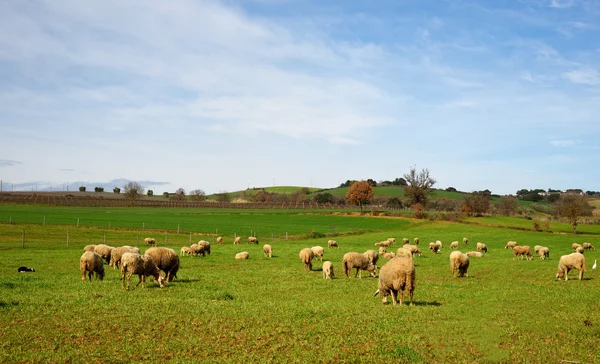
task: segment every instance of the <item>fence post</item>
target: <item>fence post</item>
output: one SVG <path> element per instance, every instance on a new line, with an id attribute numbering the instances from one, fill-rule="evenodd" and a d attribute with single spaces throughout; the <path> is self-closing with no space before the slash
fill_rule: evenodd
<path id="1" fill-rule="evenodd" d="M 286 232 L 286 240 L 288 240 L 288 232 Z"/>
<path id="2" fill-rule="evenodd" d="M 67 242 L 67 249 L 69 246 L 69 230 L 67 230 L 67 239 L 66 244 Z"/>
<path id="3" fill-rule="evenodd" d="M 80 220 L 81 219 L 77 218 L 77 227 L 79 227 Z"/>
<path id="4" fill-rule="evenodd" d="M 12 216 L 10 216 L 9 219 L 9 224 L 12 224 Z"/>
<path id="5" fill-rule="evenodd" d="M 180 224 L 178 224 L 177 234 L 180 234 Z"/>
<path id="6" fill-rule="evenodd" d="M 46 222 L 46 218 L 44 215 L 43 220 L 43 224 L 44 226 Z"/>
<path id="7" fill-rule="evenodd" d="M 22 237 L 21 235 L 22 239 L 22 248 L 24 248 L 24 229 L 22 229 Z"/>

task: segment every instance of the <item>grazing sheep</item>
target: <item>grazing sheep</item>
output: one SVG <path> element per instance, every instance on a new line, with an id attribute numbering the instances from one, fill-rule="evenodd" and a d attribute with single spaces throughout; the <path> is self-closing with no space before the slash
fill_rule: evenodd
<path id="1" fill-rule="evenodd" d="M 541 247 L 538 251 L 538 255 L 539 255 L 541 260 L 546 260 L 544 259 L 549 258 L 549 248 L 545 247 Z"/>
<path id="2" fill-rule="evenodd" d="M 187 255 L 190 256 L 194 254 L 194 253 L 191 247 L 182 247 L 180 251 L 181 256 Z"/>
<path id="3" fill-rule="evenodd" d="M 151 256 L 153 260 L 157 267 L 165 273 L 167 282 L 171 282 L 176 276 L 180 266 L 180 262 L 179 257 L 173 249 L 162 247 L 153 247 L 146 250 L 145 255 Z"/>
<path id="4" fill-rule="evenodd" d="M 329 240 L 328 243 L 328 248 L 339 248 L 338 243 L 334 240 Z"/>
<path id="5" fill-rule="evenodd" d="M 267 255 L 270 259 L 272 256 L 272 246 L 268 244 L 264 244 L 263 247 L 263 252 L 266 258 Z"/>
<path id="6" fill-rule="evenodd" d="M 83 248 L 83 252 L 89 251 L 94 252 L 94 250 L 96 246 L 95 244 L 89 244 L 91 245 L 87 245 Z"/>
<path id="7" fill-rule="evenodd" d="M 98 254 L 103 258 L 107 265 L 110 263 L 111 255 L 113 248 L 113 247 L 103 244 L 95 245 L 94 252 Z"/>
<path id="8" fill-rule="evenodd" d="M 465 254 L 464 254 L 459 251 L 453 251 L 450 255 L 450 264 L 453 276 L 456 277 L 462 277 L 464 276 L 469 277 L 467 272 L 470 264 L 469 257 Z"/>
<path id="9" fill-rule="evenodd" d="M 378 286 L 378 290 L 375 292 L 374 297 L 381 293 L 383 303 L 387 303 L 387 296 L 391 294 L 393 305 L 397 305 L 397 297 L 401 306 L 403 303 L 404 292 L 408 292 L 411 306 L 413 305 L 413 295 L 415 287 L 415 267 L 411 259 L 396 257 L 384 264 L 380 271 Z"/>
<path id="10" fill-rule="evenodd" d="M 382 255 L 386 253 L 387 251 L 388 250 L 384 247 L 379 247 L 379 254 Z"/>
<path id="11" fill-rule="evenodd" d="M 583 247 L 579 246 L 580 247 L 577 247 L 575 251 L 578 253 L 583 254 L 584 254 L 584 250 Z"/>
<path id="12" fill-rule="evenodd" d="M 488 252 L 488 248 L 487 248 L 486 244 L 479 242 L 476 245 L 476 247 L 477 251 Z"/>
<path id="13" fill-rule="evenodd" d="M 334 274 L 334 268 L 332 262 L 328 261 L 324 261 L 322 266 L 323 276 L 324 279 L 331 279 L 335 277 Z"/>
<path id="14" fill-rule="evenodd" d="M 89 279 L 91 283 L 92 277 L 92 273 L 95 273 L 97 279 L 103 280 L 105 274 L 104 271 L 104 265 L 102 257 L 98 254 L 90 251 L 85 251 L 82 255 L 80 259 L 80 269 L 82 277 L 82 282 L 85 282 L 86 273 L 88 273 Z"/>
<path id="15" fill-rule="evenodd" d="M 419 238 L 417 237 L 416 236 L 413 240 L 415 245 L 418 245 L 419 243 Z"/>
<path id="16" fill-rule="evenodd" d="M 153 238 L 147 237 L 149 238 L 145 238 L 144 240 L 146 244 L 146 245 L 155 246 L 156 246 L 156 240 Z"/>
<path id="17" fill-rule="evenodd" d="M 219 245 L 223 243 L 223 237 L 219 236 L 216 240 L 217 244 L 219 244 Z"/>
<path id="18" fill-rule="evenodd" d="M 467 245 L 469 240 L 467 240 L 469 239 L 465 237 L 464 239 L 463 237 L 463 244 Z"/>
<path id="19" fill-rule="evenodd" d="M 384 240 L 386 241 L 381 241 L 377 243 L 375 243 L 375 246 L 382 247 L 388 247 L 392 244 L 391 243 L 389 240 Z"/>
<path id="20" fill-rule="evenodd" d="M 204 247 L 205 246 L 200 245 L 197 243 L 190 245 L 190 247 L 193 256 L 196 256 L 200 254 L 204 256 L 205 256 Z"/>
<path id="21" fill-rule="evenodd" d="M 394 238 L 389 238 L 387 239 L 391 244 L 395 244 L 396 243 L 396 239 Z"/>
<path id="22" fill-rule="evenodd" d="M 241 241 L 241 237 L 239 236 L 235 238 L 233 244 L 235 245 L 239 245 Z"/>
<path id="23" fill-rule="evenodd" d="M 385 259 L 390 259 L 395 257 L 396 255 L 395 253 L 391 252 L 387 252 L 380 255 Z"/>
<path id="24" fill-rule="evenodd" d="M 471 252 L 467 252 L 466 255 L 470 257 L 483 257 L 483 253 L 482 253 L 478 251 L 469 251 Z"/>
<path id="25" fill-rule="evenodd" d="M 111 266 L 115 269 L 119 268 L 121 260 L 123 254 L 127 252 L 136 253 L 140 253 L 139 249 L 135 247 L 129 246 L 124 246 L 120 247 L 117 247 L 112 250 L 111 255 L 109 266 Z"/>
<path id="26" fill-rule="evenodd" d="M 417 254 L 420 256 L 422 256 L 422 253 L 419 248 L 413 245 L 407 244 L 403 246 L 403 248 L 409 250 L 413 255 Z"/>
<path id="27" fill-rule="evenodd" d="M 259 242 L 258 238 L 251 236 L 249 237 L 248 238 L 248 243 L 251 244 L 258 244 Z"/>
<path id="28" fill-rule="evenodd" d="M 200 240 L 197 244 L 202 247 L 202 253 L 201 251 L 202 256 L 205 256 L 205 254 L 211 255 L 211 246 L 209 242 L 204 240 Z"/>
<path id="29" fill-rule="evenodd" d="M 249 253 L 244 251 L 236 254 L 235 257 L 236 260 L 247 260 L 249 257 Z"/>
<path id="30" fill-rule="evenodd" d="M 403 248 L 398 248 L 396 253 L 396 257 L 404 257 L 412 259 L 413 255 L 413 253 L 408 249 L 401 247 Z"/>
<path id="31" fill-rule="evenodd" d="M 579 247 L 581 247 L 583 246 L 577 243 L 573 243 L 572 246 L 572 250 L 576 251 L 575 250 Z"/>
<path id="32" fill-rule="evenodd" d="M 136 288 L 141 282 L 143 290 L 145 287 L 145 279 L 147 276 L 151 276 L 158 281 L 160 288 L 165 287 L 164 282 L 165 278 L 162 274 L 157 266 L 154 262 L 152 257 L 148 255 L 141 255 L 137 253 L 131 253 L 127 252 L 123 254 L 121 261 L 121 272 L 122 288 L 125 289 L 125 278 L 127 275 L 127 290 L 129 290 L 131 277 L 134 274 L 138 275 L 139 279 Z"/>
<path id="33" fill-rule="evenodd" d="M 505 247 L 505 249 L 513 249 L 517 246 L 517 242 L 515 241 L 508 241 Z"/>
<path id="34" fill-rule="evenodd" d="M 438 239 L 435 243 L 439 246 L 439 250 L 441 250 L 442 246 L 442 242 L 439 240 Z"/>
<path id="35" fill-rule="evenodd" d="M 402 239 L 403 245 L 409 244 L 410 242 L 411 241 L 407 238 L 404 238 Z"/>
<path id="36" fill-rule="evenodd" d="M 579 270 L 579 280 L 583 280 L 583 275 L 586 270 L 586 265 L 585 258 L 583 254 L 577 253 L 573 253 L 561 256 L 558 266 L 558 270 L 556 276 L 559 281 L 564 275 L 564 281 L 568 280 L 568 274 L 570 270 L 575 269 Z"/>
<path id="37" fill-rule="evenodd" d="M 441 248 L 441 242 L 437 241 L 439 242 L 430 242 L 429 245 L 429 251 L 430 249 L 433 253 L 437 254 L 438 252 Z"/>
<path id="38" fill-rule="evenodd" d="M 538 254 L 539 250 L 544 247 L 540 245 L 536 245 L 535 247 L 534 245 L 534 253 L 537 254 Z"/>
<path id="39" fill-rule="evenodd" d="M 349 278 L 349 273 L 352 269 L 356 269 L 355 279 L 360 273 L 360 278 L 362 278 L 362 270 L 368 270 L 373 277 L 376 277 L 376 267 L 371 263 L 367 257 L 362 254 L 355 252 L 350 252 L 343 255 L 342 263 L 344 274 Z"/>
<path id="40" fill-rule="evenodd" d="M 315 246 L 310 249 L 312 250 L 315 257 L 319 257 L 321 261 L 323 260 L 324 250 L 324 248 L 320 246 Z"/>
<path id="41" fill-rule="evenodd" d="M 457 241 L 452 241 L 450 245 L 450 248 L 453 249 L 458 249 L 459 247 L 459 242 Z"/>
<path id="42" fill-rule="evenodd" d="M 312 261 L 314 257 L 314 253 L 313 252 L 310 248 L 305 248 L 300 251 L 299 256 L 299 257 L 304 264 L 304 265 L 305 270 L 311 271 L 312 269 Z"/>
<path id="43" fill-rule="evenodd" d="M 585 242 L 583 244 L 583 249 L 586 250 L 595 250 L 595 248 L 591 243 Z"/>
<path id="44" fill-rule="evenodd" d="M 515 258 L 518 257 L 521 259 L 524 257 L 532 261 L 533 257 L 533 256 L 530 251 L 530 247 L 528 246 L 515 246 L 513 249 L 513 255 Z"/>
<path id="45" fill-rule="evenodd" d="M 369 260 L 375 266 L 379 258 L 379 253 L 374 250 L 368 250 L 364 253 L 363 253 Z"/>

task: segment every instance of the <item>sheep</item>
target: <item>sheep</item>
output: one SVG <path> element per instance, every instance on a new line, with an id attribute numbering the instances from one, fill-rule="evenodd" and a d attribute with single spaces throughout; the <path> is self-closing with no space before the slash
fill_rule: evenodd
<path id="1" fill-rule="evenodd" d="M 416 236 L 413 240 L 414 244 L 417 245 L 419 244 L 419 238 L 417 237 Z"/>
<path id="2" fill-rule="evenodd" d="M 258 238 L 251 236 L 249 237 L 248 238 L 248 244 L 259 244 L 259 242 Z"/>
<path id="3" fill-rule="evenodd" d="M 312 269 L 312 261 L 314 257 L 314 252 L 309 248 L 305 248 L 300 251 L 299 256 L 299 257 L 304 264 L 305 271 L 306 270 L 311 271 Z"/>
<path id="4" fill-rule="evenodd" d="M 429 245 L 429 251 L 430 249 L 433 253 L 437 254 L 438 252 L 441 248 L 441 242 L 437 241 L 439 242 L 430 242 Z"/>
<path id="5" fill-rule="evenodd" d="M 267 255 L 270 259 L 272 256 L 272 246 L 268 244 L 264 244 L 263 247 L 263 252 L 266 258 Z"/>
<path id="6" fill-rule="evenodd" d="M 83 248 L 83 252 L 89 251 L 94 252 L 94 250 L 96 246 L 95 244 L 89 244 L 91 245 L 87 245 Z"/>
<path id="7" fill-rule="evenodd" d="M 204 240 L 200 240 L 197 244 L 201 246 L 202 248 L 202 253 L 201 251 L 202 256 L 205 256 L 205 254 L 211 255 L 211 246 L 209 242 Z"/>
<path id="8" fill-rule="evenodd" d="M 92 273 L 95 273 L 97 279 L 103 280 L 105 274 L 104 269 L 104 265 L 102 257 L 98 254 L 90 251 L 85 251 L 82 255 L 80 259 L 80 269 L 82 277 L 82 282 L 85 282 L 86 273 L 88 273 L 89 279 L 91 283 L 92 277 Z"/>
<path id="9" fill-rule="evenodd" d="M 171 282 L 176 276 L 180 266 L 180 262 L 179 257 L 173 249 L 164 247 L 153 247 L 146 250 L 145 255 L 151 256 L 153 260 L 157 267 L 165 273 L 167 282 Z"/>
<path id="10" fill-rule="evenodd" d="M 403 245 L 409 244 L 410 242 L 411 241 L 407 238 L 404 238 L 402 239 Z"/>
<path id="11" fill-rule="evenodd" d="M 235 257 L 236 260 L 247 260 L 249 257 L 249 253 L 244 251 L 236 254 Z"/>
<path id="12" fill-rule="evenodd" d="M 109 265 L 113 247 L 103 244 L 95 245 L 94 252 L 98 254 L 103 258 L 107 265 L 108 263 Z"/>
<path id="13" fill-rule="evenodd" d="M 376 277 L 376 267 L 371 263 L 367 257 L 362 254 L 355 252 L 351 252 L 344 254 L 342 262 L 343 269 L 345 274 L 349 279 L 349 272 L 355 268 L 356 270 L 355 279 L 360 271 L 360 278 L 362 278 L 362 270 L 368 270 L 373 277 Z"/>
<path id="14" fill-rule="evenodd" d="M 478 251 L 472 251 L 465 253 L 467 256 L 472 257 L 483 257 L 483 253 L 482 253 Z"/>
<path id="15" fill-rule="evenodd" d="M 583 244 L 583 249 L 586 250 L 595 250 L 595 248 L 591 243 L 585 242 Z"/>
<path id="16" fill-rule="evenodd" d="M 310 249 L 313 251 L 314 257 L 319 257 L 321 261 L 323 260 L 324 250 L 324 248 L 320 246 L 315 246 Z"/>
<path id="17" fill-rule="evenodd" d="M 579 247 L 581 247 L 583 246 L 577 243 L 573 243 L 572 246 L 572 250 L 577 251 L 575 250 Z"/>
<path id="18" fill-rule="evenodd" d="M 187 255 L 190 256 L 194 254 L 194 253 L 191 247 L 182 247 L 180 251 L 181 256 Z"/>
<path id="19" fill-rule="evenodd" d="M 403 248 L 409 250 L 412 254 L 413 255 L 417 254 L 420 256 L 422 256 L 422 253 L 419 248 L 413 245 L 407 244 L 403 246 Z"/>
<path id="20" fill-rule="evenodd" d="M 138 275 L 139 279 L 136 288 L 141 282 L 143 290 L 145 287 L 145 280 L 146 276 L 153 276 L 155 280 L 157 280 L 161 288 L 165 286 L 164 283 L 165 277 L 154 262 L 152 257 L 148 255 L 143 255 L 127 252 L 123 254 L 121 261 L 121 274 L 122 288 L 125 289 L 125 278 L 127 275 L 127 290 L 129 290 L 131 277 L 134 274 Z"/>
<path id="21" fill-rule="evenodd" d="M 435 243 L 439 246 L 439 250 L 441 250 L 442 246 L 442 242 L 439 240 L 438 239 Z"/>
<path id="22" fill-rule="evenodd" d="M 138 248 L 130 246 L 123 246 L 121 247 L 117 247 L 112 250 L 111 255 L 110 261 L 109 265 L 113 267 L 115 269 L 119 268 L 122 257 L 123 254 L 127 252 L 137 253 L 139 254 L 140 252 Z"/>
<path id="23" fill-rule="evenodd" d="M 216 243 L 220 245 L 223 243 L 223 237 L 220 236 L 216 238 Z"/>
<path id="24" fill-rule="evenodd" d="M 487 248 L 486 244 L 479 242 L 476 245 L 476 247 L 477 251 L 488 252 L 488 248 Z"/>
<path id="25" fill-rule="evenodd" d="M 398 249 L 395 255 L 397 256 L 395 257 L 404 257 L 412 259 L 413 255 L 411 251 L 405 248 L 398 248 Z"/>
<path id="26" fill-rule="evenodd" d="M 153 247 L 156 246 L 156 240 L 154 238 L 148 237 L 144 239 L 144 240 L 146 244 L 146 245 L 153 246 Z"/>
<path id="27" fill-rule="evenodd" d="M 579 280 L 582 280 L 584 272 L 586 272 L 586 265 L 585 258 L 583 254 L 577 253 L 573 253 L 561 256 L 558 266 L 558 270 L 556 276 L 559 281 L 564 275 L 564 281 L 568 280 L 568 273 L 571 269 L 575 269 L 579 270 Z"/>
<path id="28" fill-rule="evenodd" d="M 524 256 L 525 257 L 530 260 L 534 259 L 530 251 L 530 247 L 528 246 L 515 246 L 513 249 L 513 254 L 514 258 L 519 257 L 521 260 Z"/>
<path id="29" fill-rule="evenodd" d="M 460 277 L 464 277 L 462 276 L 469 277 L 467 272 L 470 264 L 469 257 L 465 254 L 464 254 L 459 251 L 454 251 L 449 255 L 450 262 L 450 266 L 454 277 Z"/>
<path id="30" fill-rule="evenodd" d="M 535 247 L 534 245 L 534 253 L 537 254 L 538 254 L 539 250 L 544 247 L 540 245 L 536 245 Z"/>
<path id="31" fill-rule="evenodd" d="M 391 259 L 395 257 L 396 255 L 395 253 L 391 252 L 387 252 L 383 254 L 382 253 L 382 257 L 385 259 Z"/>
<path id="32" fill-rule="evenodd" d="M 515 246 L 517 246 L 517 242 L 515 241 L 508 241 L 505 247 L 505 249 L 514 249 Z"/>
<path id="33" fill-rule="evenodd" d="M 458 249 L 459 247 L 459 242 L 457 241 L 452 241 L 450 245 L 450 248 L 453 249 Z"/>
<path id="34" fill-rule="evenodd" d="M 583 254 L 584 254 L 584 250 L 583 247 L 579 246 L 580 247 L 577 247 L 575 251 L 578 253 Z"/>
<path id="35" fill-rule="evenodd" d="M 403 303 L 404 292 L 408 292 L 410 300 L 409 305 L 413 306 L 413 297 L 415 286 L 415 267 L 411 259 L 396 257 L 384 264 L 380 271 L 377 291 L 375 292 L 374 297 L 381 293 L 382 299 L 382 303 L 386 304 L 388 295 L 391 295 L 392 299 L 393 305 L 397 305 L 397 297 L 401 306 Z"/>
<path id="36" fill-rule="evenodd" d="M 241 237 L 239 236 L 235 238 L 233 244 L 235 245 L 239 245 L 241 241 Z"/>
<path id="37" fill-rule="evenodd" d="M 391 244 L 395 244 L 396 243 L 396 239 L 392 237 L 393 238 L 389 238 L 387 239 Z"/>
<path id="38" fill-rule="evenodd" d="M 368 250 L 364 253 L 363 253 L 369 260 L 375 266 L 379 258 L 379 255 L 377 251 L 373 250 Z"/>
<path id="39" fill-rule="evenodd" d="M 322 266 L 323 276 L 324 279 L 331 279 L 335 277 L 334 272 L 334 268 L 332 262 L 328 261 L 324 261 Z"/>
<path id="40" fill-rule="evenodd" d="M 539 255 L 541 260 L 543 260 L 547 258 L 549 258 L 549 248 L 545 247 L 541 247 L 538 251 L 538 255 Z"/>
<path id="41" fill-rule="evenodd" d="M 388 247 L 392 244 L 391 243 L 389 240 L 384 240 L 386 241 L 381 241 L 377 243 L 375 243 L 375 246 L 382 247 Z"/>
<path id="42" fill-rule="evenodd" d="M 469 240 L 467 239 L 469 238 L 464 237 L 463 240 L 463 244 L 467 245 Z"/>
<path id="43" fill-rule="evenodd" d="M 386 253 L 387 251 L 388 250 L 384 247 L 379 247 L 379 254 L 382 255 Z"/>
<path id="44" fill-rule="evenodd" d="M 328 248 L 339 248 L 338 243 L 334 240 L 329 240 L 328 243 Z"/>
<path id="45" fill-rule="evenodd" d="M 190 246 L 190 250 L 191 250 L 193 256 L 198 256 L 196 255 L 202 254 L 204 257 L 205 255 L 204 250 L 204 246 L 198 245 L 200 244 L 195 243 Z"/>

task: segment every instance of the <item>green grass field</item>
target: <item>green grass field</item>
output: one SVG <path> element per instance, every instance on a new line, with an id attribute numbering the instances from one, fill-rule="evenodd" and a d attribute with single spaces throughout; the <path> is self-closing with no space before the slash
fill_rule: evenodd
<path id="1" fill-rule="evenodd" d="M 247 211 L 167 209 L 128 209 L 118 213 L 110 209 L 83 209 L 0 206 L 0 338 L 0 356 L 3 362 L 121 362 L 125 361 L 238 362 L 549 362 L 600 362 L 600 305 L 600 279 L 591 266 L 600 254 L 596 251 L 586 252 L 588 271 L 580 282 L 573 271 L 568 282 L 554 280 L 559 257 L 570 252 L 572 242 L 588 241 L 599 246 L 595 236 L 541 233 L 478 225 L 398 219 L 330 215 L 288 211 Z M 189 233 L 175 234 L 171 226 L 184 217 L 195 223 L 193 241 L 211 237 L 215 225 L 222 226 L 228 239 L 238 226 L 256 226 L 261 242 L 257 245 L 213 245 L 210 257 L 182 257 L 178 279 L 162 289 L 154 282 L 127 292 L 121 289 L 119 272 L 107 266 L 105 280 L 81 283 L 78 263 L 84 244 L 103 242 L 104 231 L 109 245 L 136 244 L 138 236 L 156 236 L 160 245 L 177 249 L 189 244 Z M 375 278 L 347 279 L 340 270 L 343 253 L 374 248 L 374 243 L 389 237 L 420 237 L 423 255 L 415 258 L 417 282 L 414 307 L 382 305 L 380 297 L 373 297 L 378 282 Z M 313 271 L 305 272 L 298 256 L 300 249 L 316 245 L 327 246 L 327 238 L 305 239 L 298 237 L 319 227 L 327 228 L 334 222 L 338 232 L 369 231 L 365 234 L 336 236 L 340 249 L 325 249 L 325 259 L 333 262 L 337 279 L 323 281 L 320 261 L 314 261 Z M 453 278 L 448 264 L 449 242 L 467 237 L 471 240 L 461 251 L 474 250 L 476 241 L 485 242 L 491 251 L 482 258 L 472 258 L 468 278 Z M 507 240 L 516 240 L 522 245 L 544 245 L 550 247 L 550 260 L 516 261 L 504 247 Z M 154 221 L 157 227 L 142 232 L 140 228 L 108 228 L 104 223 L 115 217 L 136 225 L 143 220 Z M 100 224 L 77 227 L 51 221 L 74 220 L 79 215 Z M 269 238 L 268 230 L 296 231 L 297 239 Z M 437 256 L 425 250 L 429 241 L 441 240 L 445 246 Z M 6 213 L 24 220 L 31 215 L 34 223 L 5 224 Z M 262 256 L 262 243 L 274 246 L 273 259 Z M 234 261 L 234 254 L 244 250 L 250 253 L 249 261 Z M 35 267 L 36 273 L 16 273 L 20 265 Z M 166 242 L 163 237 L 163 225 L 171 231 Z M 40 216 L 52 216 L 43 227 Z M 25 231 L 25 248 L 21 248 L 21 232 Z M 65 244 L 68 229 L 71 242 Z"/>

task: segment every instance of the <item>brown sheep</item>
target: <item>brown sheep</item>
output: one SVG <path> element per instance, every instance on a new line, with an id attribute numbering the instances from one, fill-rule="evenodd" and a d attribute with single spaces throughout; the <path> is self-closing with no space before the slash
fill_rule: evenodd
<path id="1" fill-rule="evenodd" d="M 97 279 L 103 280 L 105 274 L 104 269 L 104 265 L 102 257 L 98 254 L 90 251 L 85 251 L 82 255 L 80 259 L 80 269 L 82 277 L 82 282 L 85 282 L 86 273 L 88 273 L 89 279 L 91 283 L 92 277 L 92 273 L 95 273 Z"/>
<path id="2" fill-rule="evenodd" d="M 515 258 L 518 257 L 521 259 L 524 257 L 532 261 L 533 257 L 533 256 L 530 251 L 530 247 L 528 246 L 515 246 L 513 249 L 513 255 Z"/>
<path id="3" fill-rule="evenodd" d="M 179 257 L 173 249 L 162 247 L 153 247 L 148 249 L 145 253 L 145 255 L 151 256 L 153 261 L 159 269 L 165 273 L 167 282 L 171 282 L 175 278 L 180 267 L 180 262 Z"/>

